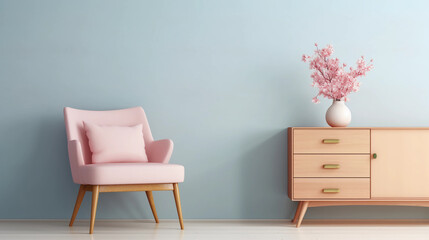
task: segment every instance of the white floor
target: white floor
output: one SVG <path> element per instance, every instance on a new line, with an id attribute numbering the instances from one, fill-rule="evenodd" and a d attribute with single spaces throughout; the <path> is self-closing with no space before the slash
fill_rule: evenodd
<path id="1" fill-rule="evenodd" d="M 119 239 L 123 240 L 134 239 L 166 239 L 170 240 L 179 239 L 214 239 L 218 240 L 241 239 L 251 240 L 256 239 L 283 239 L 292 240 L 297 239 L 302 240 L 313 239 L 322 240 L 326 239 L 333 240 L 338 239 L 355 240 L 386 239 L 390 240 L 399 239 L 429 239 L 429 220 L 393 220 L 379 221 L 375 220 L 363 221 L 347 221 L 337 220 L 333 221 L 309 220 L 304 220 L 302 227 L 298 229 L 287 220 L 185 220 L 185 230 L 181 231 L 178 222 L 174 220 L 163 220 L 158 224 L 148 220 L 96 220 L 94 235 L 88 235 L 88 220 L 76 221 L 75 226 L 70 228 L 66 220 L 0 220 L 0 239 L 42 239 L 50 240 L 71 239 L 75 240 L 86 239 Z"/>

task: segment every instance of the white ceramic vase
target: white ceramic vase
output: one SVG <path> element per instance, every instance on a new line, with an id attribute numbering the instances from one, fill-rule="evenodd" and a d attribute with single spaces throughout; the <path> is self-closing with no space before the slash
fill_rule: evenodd
<path id="1" fill-rule="evenodd" d="M 350 124 L 351 120 L 351 113 L 350 109 L 346 106 L 344 101 L 340 100 L 333 100 L 332 104 L 328 109 L 326 113 L 326 120 L 328 124 L 332 127 L 345 127 Z"/>

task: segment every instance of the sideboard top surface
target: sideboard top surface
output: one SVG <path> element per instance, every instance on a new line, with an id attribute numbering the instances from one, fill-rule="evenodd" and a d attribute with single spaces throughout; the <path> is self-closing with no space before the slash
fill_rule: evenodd
<path id="1" fill-rule="evenodd" d="M 327 129 L 332 130 L 348 130 L 346 129 L 353 130 L 362 130 L 366 129 L 375 130 L 429 130 L 429 127 L 289 127 L 289 129 L 311 130 L 319 130 L 317 129 L 323 130 Z"/>

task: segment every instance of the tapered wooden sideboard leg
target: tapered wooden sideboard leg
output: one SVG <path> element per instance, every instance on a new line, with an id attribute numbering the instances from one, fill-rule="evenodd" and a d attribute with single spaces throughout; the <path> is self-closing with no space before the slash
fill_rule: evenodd
<path id="1" fill-rule="evenodd" d="M 304 201 L 302 205 L 298 220 L 296 226 L 298 228 L 299 228 L 302 222 L 308 207 L 309 203 L 309 201 Z"/>
<path id="2" fill-rule="evenodd" d="M 301 200 L 298 204 L 294 218 L 293 217 L 292 223 L 296 223 L 296 222 L 301 211 L 303 202 Z"/>

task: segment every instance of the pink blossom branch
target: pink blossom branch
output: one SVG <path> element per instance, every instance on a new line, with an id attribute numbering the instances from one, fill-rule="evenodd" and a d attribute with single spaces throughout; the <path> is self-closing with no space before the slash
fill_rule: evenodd
<path id="1" fill-rule="evenodd" d="M 313 79 L 313 86 L 319 88 L 319 94 L 313 98 L 313 102 L 317 103 L 320 102 L 317 97 L 322 96 L 332 100 L 341 99 L 348 100 L 347 95 L 353 92 L 358 92 L 360 85 L 356 78 L 365 76 L 367 72 L 373 69 L 372 59 L 369 65 L 366 64 L 363 56 L 358 59 L 356 70 L 350 67 L 348 72 L 345 70 L 346 64 L 340 64 L 339 59 L 337 58 L 331 58 L 333 51 L 333 47 L 328 44 L 325 48 L 319 49 L 317 44 L 315 44 L 316 48 L 312 57 L 305 55 L 302 56 L 302 61 L 310 63 L 310 68 L 314 72 L 310 75 Z"/>

